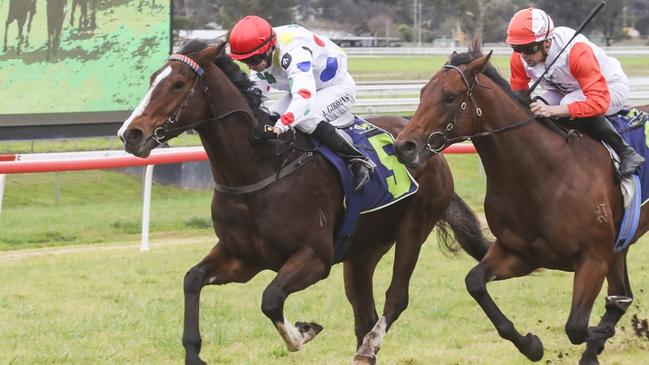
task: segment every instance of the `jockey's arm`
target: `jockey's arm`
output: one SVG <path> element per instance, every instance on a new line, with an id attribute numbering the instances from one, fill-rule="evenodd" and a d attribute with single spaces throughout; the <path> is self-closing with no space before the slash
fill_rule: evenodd
<path id="1" fill-rule="evenodd" d="M 513 91 L 518 94 L 524 96 L 528 99 L 530 98 L 529 91 L 529 83 L 531 79 L 527 74 L 520 54 L 515 52 L 511 54 L 510 63 L 510 83 Z M 568 108 L 564 105 L 547 105 L 542 102 L 532 102 L 530 105 L 531 112 L 537 115 L 547 117 L 561 117 L 568 116 Z"/>
<path id="2" fill-rule="evenodd" d="M 527 74 L 524 67 L 523 62 L 519 53 L 513 52 L 510 58 L 510 84 L 513 91 L 517 93 L 522 93 L 526 92 L 529 93 L 529 83 L 531 79 Z"/>
<path id="3" fill-rule="evenodd" d="M 568 104 L 569 114 L 571 118 L 581 118 L 605 115 L 610 103 L 610 95 L 607 82 L 602 72 L 598 61 L 591 47 L 584 43 L 580 42 L 575 44 L 571 49 L 568 60 L 568 64 L 571 74 L 578 82 L 582 91 L 586 98 L 584 101 L 578 101 Z"/>
<path id="4" fill-rule="evenodd" d="M 316 84 L 313 73 L 312 56 L 310 52 L 300 47 L 287 52 L 280 56 L 282 67 L 287 71 L 290 88 L 291 100 L 287 108 L 275 125 L 276 129 L 284 132 L 298 124 L 311 109 L 312 101 L 315 97 L 316 93 Z"/>

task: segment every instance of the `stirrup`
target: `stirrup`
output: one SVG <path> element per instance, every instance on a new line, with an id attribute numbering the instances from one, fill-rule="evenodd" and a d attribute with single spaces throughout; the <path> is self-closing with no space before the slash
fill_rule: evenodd
<path id="1" fill-rule="evenodd" d="M 370 173 L 373 173 L 374 169 L 375 169 L 376 165 L 373 161 L 368 158 L 367 159 L 363 158 L 353 158 L 349 160 L 349 164 L 350 166 L 354 164 L 361 164 L 366 166 L 370 171 Z"/>
<path id="2" fill-rule="evenodd" d="M 351 171 L 353 180 L 353 191 L 359 191 L 369 182 L 374 171 L 375 166 L 371 160 L 366 160 L 359 158 L 354 158 L 349 161 L 349 167 Z"/>

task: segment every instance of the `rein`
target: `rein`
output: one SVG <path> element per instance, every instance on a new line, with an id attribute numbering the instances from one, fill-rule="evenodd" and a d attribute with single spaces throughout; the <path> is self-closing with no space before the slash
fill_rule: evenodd
<path id="1" fill-rule="evenodd" d="M 463 71 L 457 66 L 449 64 L 445 64 L 443 68 L 448 69 L 452 69 L 458 72 L 467 88 L 465 96 L 458 110 L 453 116 L 452 121 L 447 124 L 444 131 L 439 131 L 430 133 L 426 141 L 425 149 L 434 154 L 438 154 L 451 145 L 455 143 L 491 135 L 523 127 L 536 119 L 536 115 L 533 115 L 523 120 L 510 125 L 490 131 L 480 132 L 470 135 L 448 138 L 446 133 L 451 131 L 455 128 L 459 115 L 467 108 L 467 97 L 475 109 L 477 129 L 480 130 L 482 113 L 482 109 L 477 104 L 473 96 L 473 89 L 479 85 L 477 74 L 474 78 L 473 83 L 470 83 Z M 430 139 L 440 137 L 440 143 L 433 145 Z"/>
<path id="2" fill-rule="evenodd" d="M 168 61 L 177 61 L 186 65 L 192 69 L 196 75 L 191 87 L 190 91 L 176 111 L 172 113 L 162 126 L 155 129 L 151 137 L 153 139 L 160 144 L 170 139 L 168 134 L 178 132 L 183 132 L 192 129 L 196 129 L 207 123 L 220 120 L 238 113 L 244 113 L 254 126 L 255 118 L 247 111 L 243 109 L 236 109 L 225 112 L 224 114 L 218 115 L 212 102 L 213 98 L 212 94 L 203 77 L 205 73 L 204 69 L 196 62 L 188 56 L 180 54 L 174 54 L 169 57 Z M 232 186 L 222 185 L 215 182 L 214 189 L 222 193 L 242 194 L 251 193 L 262 189 L 295 171 L 313 157 L 315 149 L 311 150 L 299 148 L 293 144 L 293 139 L 286 142 L 281 142 L 288 144 L 286 151 L 283 155 L 283 159 L 277 171 L 271 175 L 255 183 L 241 186 Z M 173 127 L 182 112 L 187 106 L 191 97 L 194 93 L 197 82 L 201 82 L 201 90 L 203 95 L 210 107 L 212 118 L 205 119 L 193 122 L 186 125 Z M 303 152 L 298 158 L 287 165 L 288 149 L 296 149 Z"/>

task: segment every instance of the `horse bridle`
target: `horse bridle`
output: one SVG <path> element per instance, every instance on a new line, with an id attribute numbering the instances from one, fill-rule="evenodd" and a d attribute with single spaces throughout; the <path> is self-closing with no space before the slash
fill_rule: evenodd
<path id="1" fill-rule="evenodd" d="M 171 114 L 162 126 L 156 128 L 153 132 L 151 138 L 160 144 L 167 141 L 170 133 L 183 132 L 191 129 L 195 129 L 206 123 L 219 120 L 239 112 L 246 114 L 251 121 L 255 121 L 250 113 L 242 109 L 237 109 L 231 110 L 221 115 L 218 115 L 212 101 L 214 99 L 210 90 L 203 77 L 205 73 L 204 69 L 195 61 L 191 58 L 182 54 L 172 54 L 168 59 L 169 62 L 175 61 L 180 62 L 188 66 L 196 74 L 196 78 L 193 80 L 191 89 L 177 109 Z M 174 125 L 179 119 L 182 112 L 187 106 L 191 97 L 194 93 L 196 84 L 200 82 L 202 93 L 210 108 L 212 118 L 204 119 L 179 127 L 174 127 Z"/>
<path id="2" fill-rule="evenodd" d="M 535 120 L 536 116 L 532 114 L 531 116 L 524 120 L 511 125 L 490 131 L 483 132 L 479 132 L 469 135 L 448 138 L 447 133 L 455 129 L 459 115 L 467 108 L 467 97 L 475 109 L 477 130 L 481 130 L 481 118 L 483 114 L 482 110 L 477 104 L 474 98 L 473 91 L 475 87 L 479 85 L 478 76 L 474 75 L 473 82 L 471 84 L 463 71 L 457 66 L 450 64 L 444 64 L 443 68 L 457 71 L 465 85 L 467 89 L 459 109 L 455 112 L 451 121 L 446 126 L 443 131 L 431 132 L 427 138 L 424 148 L 428 151 L 434 154 L 438 154 L 451 145 L 455 143 L 482 137 L 522 127 Z M 442 137 L 439 146 L 431 145 L 431 139 L 438 136 Z"/>
<path id="3" fill-rule="evenodd" d="M 195 129 L 206 123 L 219 120 L 240 112 L 245 114 L 254 125 L 255 119 L 248 111 L 241 109 L 233 109 L 221 115 L 217 115 L 215 108 L 212 102 L 213 99 L 212 94 L 203 77 L 205 73 L 204 69 L 195 61 L 186 55 L 178 54 L 174 54 L 169 57 L 168 61 L 177 61 L 186 65 L 192 69 L 196 75 L 191 87 L 190 91 L 174 113 L 171 114 L 162 126 L 155 129 L 151 137 L 158 143 L 162 143 L 167 140 L 170 132 L 185 131 L 191 129 Z M 252 184 L 237 186 L 230 186 L 214 183 L 214 189 L 220 192 L 234 194 L 245 194 L 254 192 L 262 189 L 276 181 L 290 174 L 306 163 L 314 156 L 315 150 L 305 150 L 298 148 L 289 139 L 290 146 L 303 152 L 300 156 L 291 162 L 287 164 L 287 152 L 284 156 L 277 171 L 263 179 Z M 212 118 L 204 119 L 179 127 L 173 127 L 179 118 L 184 108 L 187 107 L 190 98 L 193 94 L 197 82 L 201 82 L 203 95 L 208 103 L 210 107 Z"/>

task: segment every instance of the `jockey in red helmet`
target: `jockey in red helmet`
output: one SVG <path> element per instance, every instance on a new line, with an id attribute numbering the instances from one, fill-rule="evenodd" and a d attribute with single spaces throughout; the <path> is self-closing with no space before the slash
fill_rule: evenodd
<path id="1" fill-rule="evenodd" d="M 533 102 L 530 106 L 532 112 L 543 117 L 568 117 L 572 119 L 578 119 L 588 133 L 610 145 L 621 158 L 620 174 L 624 177 L 631 176 L 645 159 L 634 151 L 621 137 L 605 116 L 617 114 L 627 102 L 629 91 L 628 79 L 623 71 L 619 61 L 606 55 L 605 51 L 580 34 L 567 47 L 540 82 L 544 92 L 541 97 L 547 104 L 537 101 Z M 529 82 L 540 78 L 549 63 L 555 58 L 575 33 L 573 29 L 562 27 L 555 28 L 552 19 L 542 9 L 528 8 L 515 13 L 508 26 L 506 43 L 512 46 L 513 52 L 510 61 L 511 74 L 510 79 L 512 89 L 517 92 L 528 92 Z"/>
<path id="2" fill-rule="evenodd" d="M 345 159 L 354 176 L 354 189 L 358 190 L 369 180 L 375 166 L 371 161 L 338 133 L 330 121 L 353 121 L 351 110 L 355 100 L 355 83 L 347 69 L 347 57 L 343 50 L 327 38 L 321 37 L 298 25 L 287 25 L 273 28 L 269 22 L 257 16 L 246 16 L 237 22 L 229 33 L 230 56 L 248 65 L 251 70 L 250 78 L 264 96 L 272 88 L 288 92 L 268 108 L 271 114 L 279 115 L 277 121 L 273 127 L 274 133 L 279 134 L 294 128 L 311 135 Z"/>

